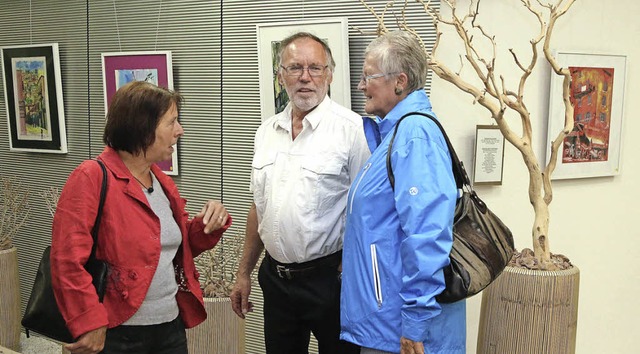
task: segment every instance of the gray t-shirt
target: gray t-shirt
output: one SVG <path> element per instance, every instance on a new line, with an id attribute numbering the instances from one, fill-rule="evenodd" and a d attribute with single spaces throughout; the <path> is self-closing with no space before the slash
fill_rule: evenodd
<path id="1" fill-rule="evenodd" d="M 153 192 L 149 193 L 146 188 L 142 188 L 151 208 L 160 220 L 160 234 L 161 252 L 157 268 L 145 298 L 139 309 L 130 319 L 122 324 L 126 325 L 150 325 L 164 323 L 174 320 L 179 313 L 176 297 L 178 289 L 174 271 L 173 260 L 182 241 L 180 230 L 173 216 L 169 201 L 156 177 L 151 173 L 153 184 Z"/>

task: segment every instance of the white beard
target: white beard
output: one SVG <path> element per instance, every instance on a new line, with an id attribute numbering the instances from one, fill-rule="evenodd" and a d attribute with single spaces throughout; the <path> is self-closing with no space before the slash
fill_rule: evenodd
<path id="1" fill-rule="evenodd" d="M 320 101 L 319 97 L 315 96 L 307 98 L 300 98 L 299 96 L 295 97 L 294 95 L 293 101 L 292 99 L 294 105 L 300 110 L 304 112 L 307 112 L 311 110 L 320 104 L 321 101 Z"/>

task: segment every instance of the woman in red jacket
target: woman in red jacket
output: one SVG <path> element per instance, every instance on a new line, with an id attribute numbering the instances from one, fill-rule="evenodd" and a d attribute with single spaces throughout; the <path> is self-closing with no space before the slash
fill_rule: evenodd
<path id="1" fill-rule="evenodd" d="M 54 219 L 51 258 L 52 284 L 58 305 L 70 331 L 77 341 L 64 346 L 73 353 L 187 353 L 185 329 L 196 325 L 207 318 L 193 257 L 214 246 L 231 223 L 231 218 L 221 202 L 209 201 L 192 220 L 185 210 L 186 199 L 181 198 L 174 182 L 157 167 L 154 163 L 170 159 L 175 145 L 184 132 L 177 118 L 183 96 L 169 90 L 144 82 L 132 82 L 117 90 L 109 107 L 104 134 L 105 149 L 98 157 L 107 169 L 107 190 L 95 257 L 109 263 L 109 272 L 104 300 L 100 304 L 90 276 L 83 267 L 89 257 L 93 242 L 91 231 L 96 218 L 103 172 L 96 161 L 85 161 L 71 173 L 61 194 Z"/>

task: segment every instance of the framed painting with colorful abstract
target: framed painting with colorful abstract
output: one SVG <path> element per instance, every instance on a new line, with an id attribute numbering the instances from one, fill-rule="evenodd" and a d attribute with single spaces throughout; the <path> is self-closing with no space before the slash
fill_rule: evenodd
<path id="1" fill-rule="evenodd" d="M 626 56 L 618 55 L 587 54 L 567 52 L 557 52 L 556 57 L 561 67 L 568 67 L 571 73 L 570 99 L 574 109 L 572 130 L 564 140 L 562 149 L 558 154 L 557 166 L 552 176 L 553 179 L 565 179 L 619 175 L 620 170 L 621 142 L 626 69 Z M 562 99 L 562 76 L 552 74 L 547 147 L 564 126 L 564 107 Z"/>
<path id="2" fill-rule="evenodd" d="M 57 43 L 36 45 L 2 47 L 2 62 L 5 99 L 9 132 L 9 145 L 10 151 L 19 151 L 67 154 L 67 147 L 60 63 L 58 47 Z"/>
<path id="3" fill-rule="evenodd" d="M 284 110 L 290 100 L 283 86 L 278 80 L 277 75 L 279 67 L 278 56 L 281 41 L 287 37 L 297 32 L 309 32 L 323 40 L 329 45 L 336 65 L 334 71 L 328 94 L 333 100 L 350 109 L 351 105 L 349 74 L 348 22 L 346 18 L 328 18 L 314 20 L 256 24 L 257 38 L 259 85 L 260 91 L 262 121 Z"/>
<path id="4" fill-rule="evenodd" d="M 145 81 L 173 90 L 172 56 L 170 51 L 150 51 L 146 52 L 130 52 L 102 53 L 103 80 L 105 104 L 105 112 L 107 112 L 109 104 L 113 96 L 118 89 L 127 83 L 133 81 Z M 178 148 L 176 143 L 171 159 L 156 164 L 168 175 L 178 175 Z"/>

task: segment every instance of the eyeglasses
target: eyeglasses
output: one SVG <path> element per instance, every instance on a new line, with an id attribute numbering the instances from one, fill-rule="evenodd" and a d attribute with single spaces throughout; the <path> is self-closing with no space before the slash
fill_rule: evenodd
<path id="1" fill-rule="evenodd" d="M 381 73 L 369 75 L 365 75 L 363 73 L 360 78 L 360 82 L 365 82 L 363 83 L 367 84 L 371 81 L 370 80 L 378 78 L 383 77 L 390 75 L 394 75 L 398 74 L 397 72 L 394 72 L 390 73 Z"/>
<path id="2" fill-rule="evenodd" d="M 318 77 L 323 75 L 328 67 L 328 65 L 323 66 L 319 65 L 311 65 L 307 67 L 296 65 L 288 66 L 286 67 L 281 65 L 281 68 L 285 70 L 286 75 L 291 76 L 302 76 L 306 69 L 311 77 Z"/>

